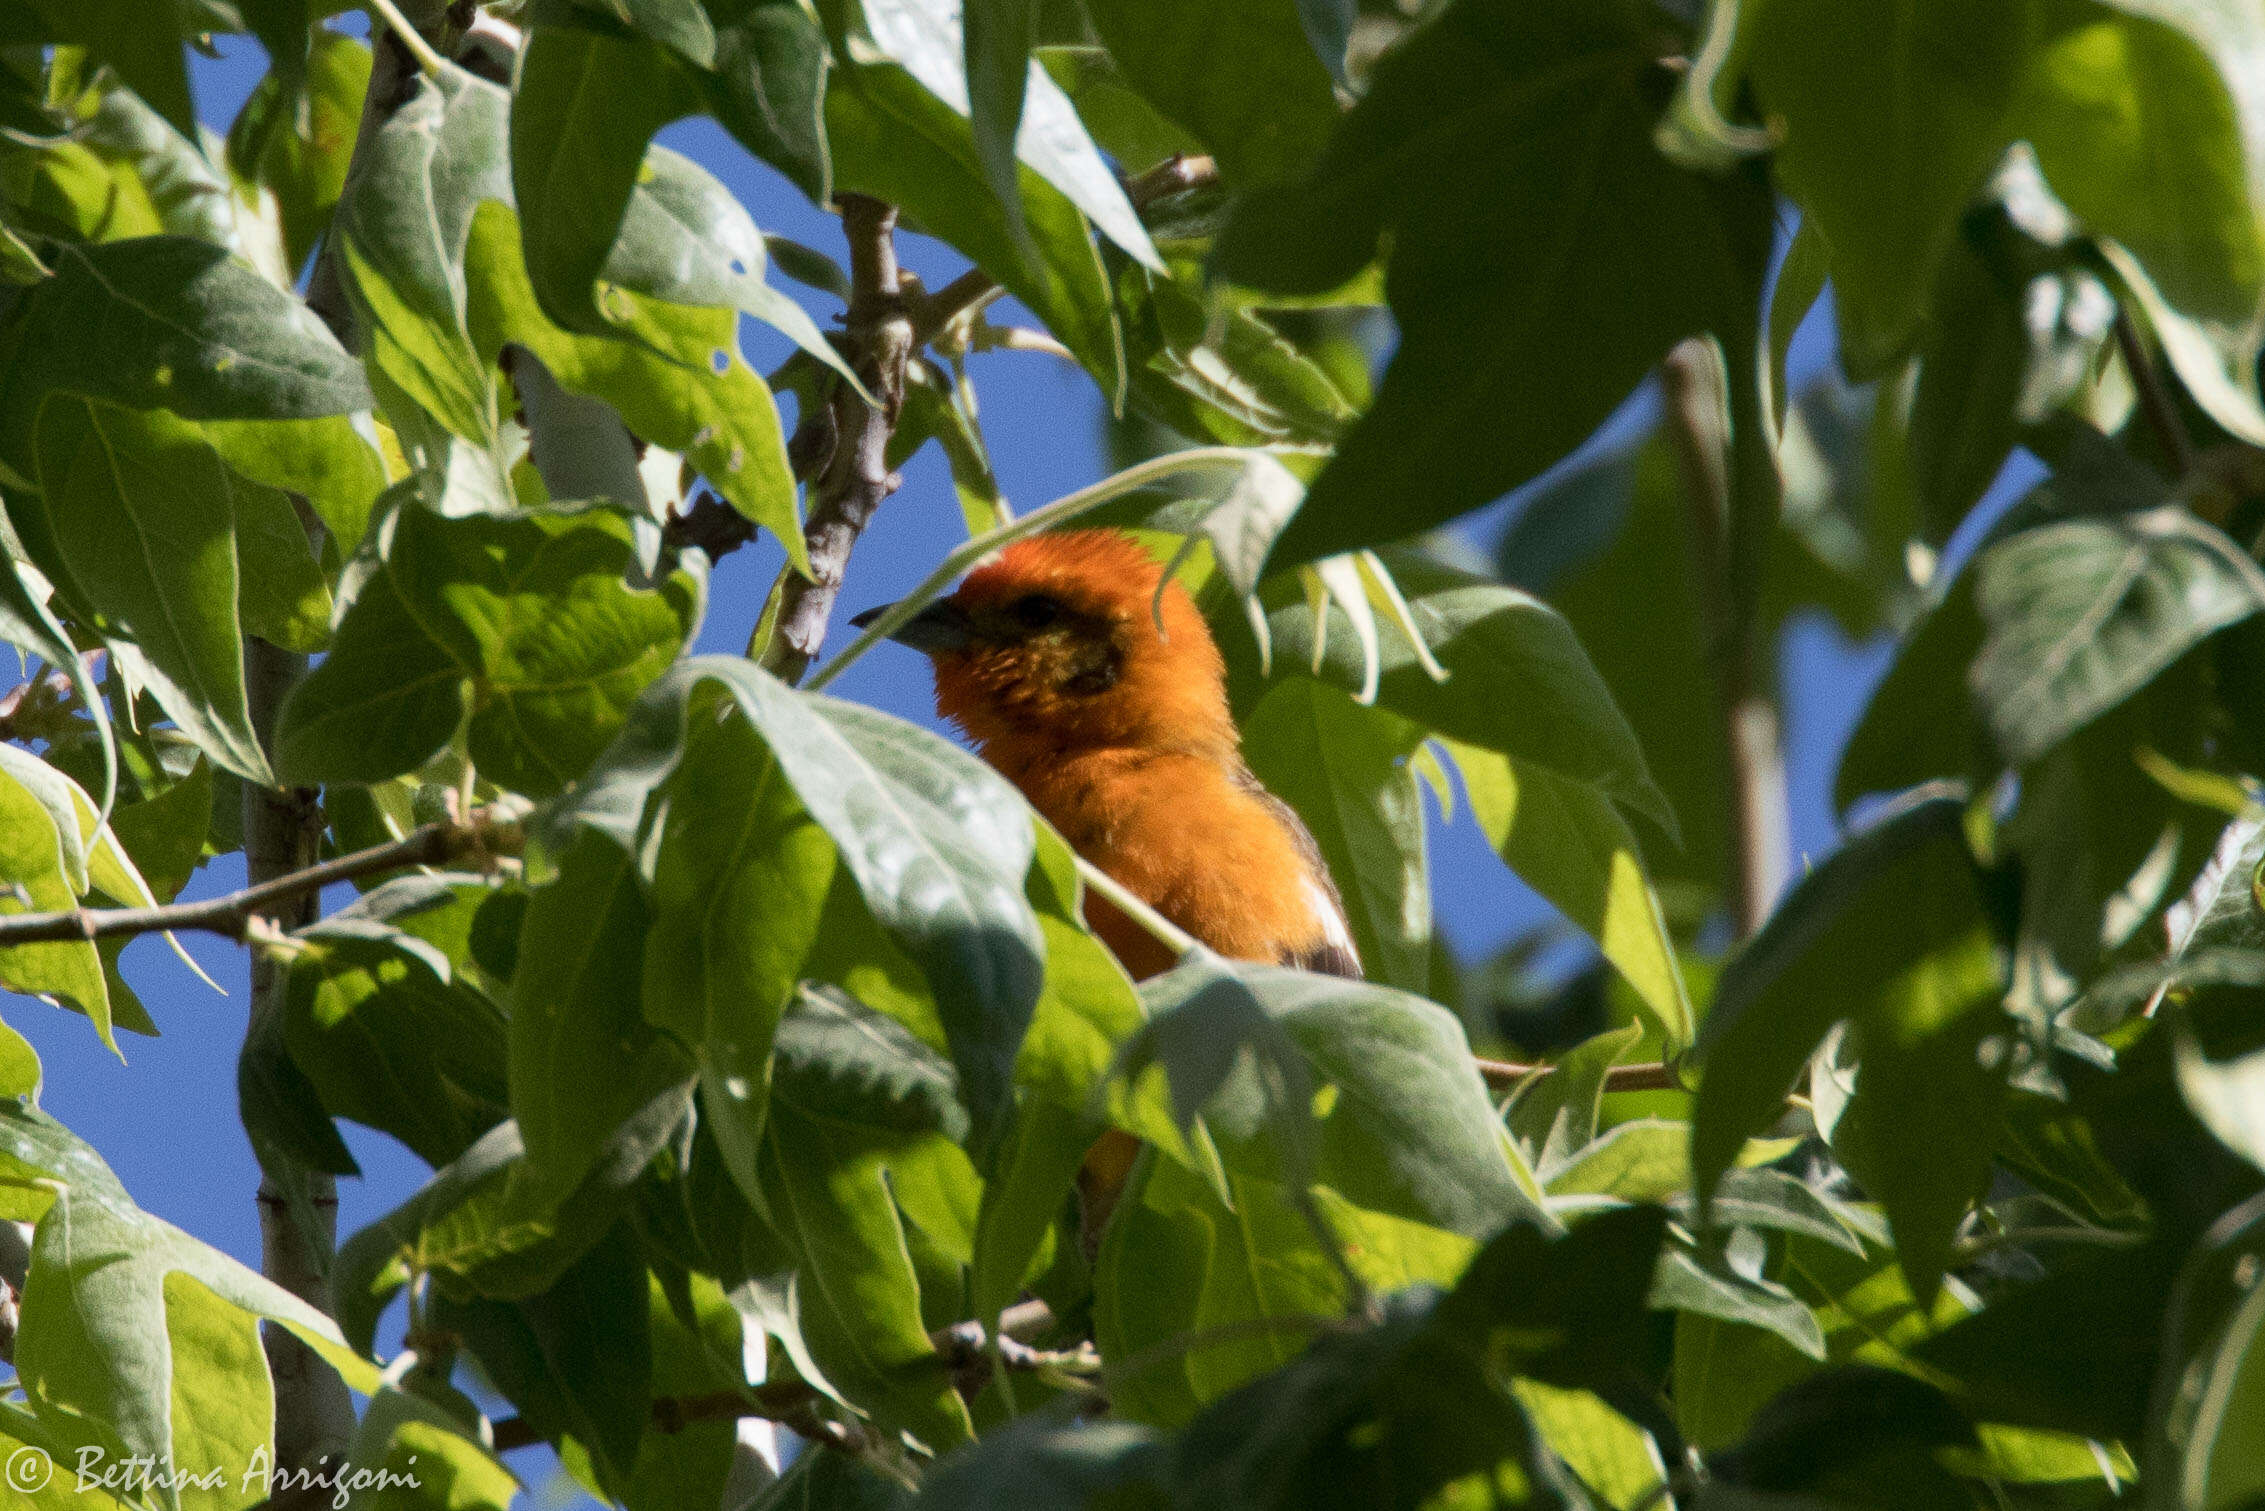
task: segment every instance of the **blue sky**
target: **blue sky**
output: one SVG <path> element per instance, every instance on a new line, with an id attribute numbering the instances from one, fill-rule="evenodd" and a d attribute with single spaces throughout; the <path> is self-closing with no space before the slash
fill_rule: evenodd
<path id="1" fill-rule="evenodd" d="M 121 1036 L 127 1064 L 102 1049 L 84 1018 L 23 998 L 0 999 L 0 1013 L 35 1043 L 47 1067 L 43 1105 L 102 1151 L 143 1206 L 256 1266 L 255 1166 L 236 1117 L 235 1060 L 247 1004 L 244 954 L 213 938 L 184 941 L 229 995 L 217 996 L 149 938 L 128 947 L 124 969 L 165 1033 L 156 1041 Z M 988 353 L 970 359 L 997 472 L 1017 508 L 1036 506 L 1104 475 L 1098 392 L 1077 368 L 1042 354 Z M 1886 660 L 1885 644 L 1851 647 L 1821 619 L 1796 623 L 1782 651 L 1796 853 L 1820 854 L 1836 840 L 1828 796 L 1832 763 Z M 886 505 L 854 557 L 840 613 L 899 597 L 963 534 L 947 473 L 931 447 L 907 469 L 904 489 Z M 1440 928 L 1466 958 L 1485 954 L 1546 916 L 1546 909 L 1502 867 L 1467 819 L 1433 829 L 1434 901 Z M 841 255 L 836 223 L 707 120 L 677 123 L 660 139 L 715 171 L 746 203 L 761 227 Z M 350 1232 L 390 1211 L 426 1177 L 422 1164 L 386 1136 L 346 1128 L 365 1178 L 341 1182 L 341 1233 Z M 701 651 L 739 652 L 781 555 L 768 541 L 718 565 Z M 885 647 L 856 666 L 831 690 L 933 725 L 927 668 L 915 654 Z M 191 55 L 200 117 L 222 133 L 265 66 L 259 47 L 244 38 L 222 38 L 219 59 Z M 940 242 L 906 234 L 903 259 L 935 288 L 966 265 Z M 1829 319 L 1816 316 L 1796 346 L 1795 373 L 1815 372 L 1830 355 Z M 212 863 L 191 882 L 187 896 L 209 895 L 242 885 L 240 857 Z M 751 362 L 764 371 L 789 350 L 781 337 L 749 323 L 744 337 Z M 1641 397 L 1605 434 L 1629 435 L 1645 401 Z M 1484 536 L 1500 526 L 1500 509 L 1466 527 Z M 835 313 L 823 296 L 808 296 L 821 322 Z"/>

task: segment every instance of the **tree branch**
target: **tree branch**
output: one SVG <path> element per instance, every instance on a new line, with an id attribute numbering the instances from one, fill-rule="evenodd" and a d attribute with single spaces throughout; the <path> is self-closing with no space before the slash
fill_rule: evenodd
<path id="1" fill-rule="evenodd" d="M 755 1386 L 688 1397 L 659 1397 L 651 1402 L 651 1418 L 657 1430 L 672 1435 L 697 1422 L 758 1417 L 782 1423 L 807 1438 L 856 1449 L 853 1430 L 817 1415 L 815 1407 L 824 1398 L 816 1388 L 799 1379 L 783 1379 Z M 941 1366 L 952 1371 L 963 1394 L 972 1395 L 985 1383 L 993 1356 L 986 1329 L 978 1322 L 961 1322 L 929 1334 Z M 1031 1372 L 1058 1367 L 1061 1360 L 1020 1343 L 1016 1335 L 1041 1332 L 1056 1320 L 1044 1301 L 1030 1300 L 1009 1308 L 999 1317 L 998 1362 L 1010 1370 Z M 522 1418 L 512 1417 L 493 1422 L 493 1445 L 498 1453 L 534 1445 L 546 1439 Z"/>
<path id="2" fill-rule="evenodd" d="M 304 926 L 313 916 L 310 910 L 294 908 L 332 884 L 408 867 L 446 865 L 468 857 L 515 853 L 520 838 L 516 826 L 491 820 L 482 813 L 469 822 L 426 824 L 403 839 L 275 874 L 235 892 L 202 901 L 145 908 L 83 909 L 0 916 L 0 948 L 39 942 L 84 941 L 168 931 L 210 932 L 242 942 L 261 932 L 263 924 L 281 930 Z M 297 791 L 273 794 L 280 805 L 294 804 Z"/>
<path id="3" fill-rule="evenodd" d="M 915 345 L 926 345 L 955 321 L 982 309 L 1006 291 L 982 268 L 971 268 L 942 288 L 919 300 L 914 313 Z M 1124 183 L 1127 199 L 1137 213 L 1172 195 L 1215 184 L 1219 179 L 1215 160 L 1207 155 L 1176 154 Z"/>
<path id="4" fill-rule="evenodd" d="M 1767 918 L 1790 874 L 1789 812 L 1777 710 L 1762 669 L 1759 603 L 1763 566 L 1776 523 L 1775 465 L 1752 393 L 1753 384 L 1727 381 L 1720 349 L 1710 337 L 1686 339 L 1670 352 L 1660 367 L 1667 423 L 1684 474 L 1694 562 L 1708 655 L 1717 685 L 1721 740 L 1731 789 L 1734 923 L 1739 938 L 1750 937 Z"/>
<path id="5" fill-rule="evenodd" d="M 798 681 L 819 652 L 855 541 L 901 480 L 887 465 L 887 450 L 903 399 L 906 367 L 915 342 L 895 254 L 896 207 L 863 195 L 841 195 L 838 206 L 850 244 L 852 285 L 844 335 L 845 353 L 880 407 L 871 406 L 849 385 L 836 383 L 828 399 L 835 440 L 814 484 L 804 532 L 811 575 L 789 574 L 783 581 L 779 614 L 763 665 L 790 683 Z"/>
<path id="6" fill-rule="evenodd" d="M 317 915 L 323 867 L 316 865 L 324 824 L 319 792 L 312 789 L 270 789 L 246 782 L 241 800 L 248 886 L 225 903 L 232 937 L 302 927 Z M 263 1274 L 327 1314 L 333 1310 L 328 1275 L 336 1228 L 336 1185 L 330 1174 L 263 1159 L 259 1193 Z M 345 1450 L 357 1425 L 351 1396 L 340 1376 L 291 1333 L 267 1324 L 261 1336 L 273 1383 L 275 1459 L 280 1469 L 305 1469 Z M 372 69 L 346 177 L 352 183 L 378 133 L 415 87 L 420 63 L 431 65 L 450 21 L 446 0 L 409 0 L 382 8 L 390 25 L 374 27 Z M 262 744 L 272 752 L 274 723 L 286 696 L 305 671 L 306 658 L 247 636 L 243 650 L 249 710 Z M 331 239 L 327 235 L 311 276 L 307 304 L 351 352 L 359 345 Z M 281 962 L 260 951 L 251 958 L 250 1021 L 256 1025 L 281 1012 L 287 974 Z M 66 917 L 77 938 L 101 937 L 83 913 Z M 38 915 L 20 915 L 0 922 L 33 933 L 42 923 Z M 186 918 L 152 927 L 210 928 L 206 919 Z M 191 913 L 214 906 L 190 904 Z"/>

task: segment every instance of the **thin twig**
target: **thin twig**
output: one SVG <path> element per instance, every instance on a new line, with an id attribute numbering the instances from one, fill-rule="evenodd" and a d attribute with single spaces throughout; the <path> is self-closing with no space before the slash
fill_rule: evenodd
<path id="1" fill-rule="evenodd" d="M 914 347 L 914 332 L 895 255 L 896 207 L 866 196 L 846 193 L 838 204 L 850 245 L 852 286 L 843 339 L 852 364 L 880 407 L 869 404 L 848 384 L 836 383 L 829 398 L 836 440 L 814 485 L 804 533 L 810 571 L 807 577 L 790 573 L 783 581 L 777 625 L 763 659 L 765 667 L 789 682 L 798 682 L 820 650 L 854 544 L 877 510 L 902 481 L 888 466 L 887 453 L 903 399 L 906 367 Z"/>
<path id="2" fill-rule="evenodd" d="M 429 77 L 438 76 L 445 66 L 445 61 L 434 47 L 408 20 L 390 0 L 365 0 L 368 9 L 381 18 L 389 29 L 416 60 L 421 70 Z"/>
<path id="3" fill-rule="evenodd" d="M 516 830 L 476 816 L 471 824 L 444 822 L 425 825 L 404 838 L 292 871 L 211 900 L 146 908 L 82 909 L 0 916 L 0 948 L 36 942 L 78 941 L 170 931 L 201 931 L 243 941 L 254 932 L 253 919 L 265 911 L 316 893 L 328 885 L 411 866 L 442 866 L 471 855 L 508 853 L 516 845 Z"/>
<path id="4" fill-rule="evenodd" d="M 1611 1066 L 1606 1073 L 1604 1090 L 1608 1092 L 1628 1092 L 1684 1089 L 1672 1063 L 1647 1062 Z M 1483 1080 L 1491 1087 L 1500 1090 L 1514 1087 L 1530 1077 L 1555 1073 L 1560 1067 L 1545 1062 L 1521 1063 L 1478 1058 L 1475 1062 Z"/>
<path id="5" fill-rule="evenodd" d="M 2150 427 L 2171 461 L 2175 475 L 2182 479 L 2193 471 L 2197 452 L 2172 396 L 2137 329 L 2127 307 L 2119 302 L 2113 324 L 2116 343 L 2131 377 L 2142 411 Z"/>
<path id="6" fill-rule="evenodd" d="M 824 1398 L 817 1388 L 800 1379 L 787 1378 L 755 1386 L 688 1397 L 654 1398 L 651 1407 L 653 1425 L 661 1432 L 674 1434 L 697 1422 L 755 1417 L 781 1422 L 806 1437 L 825 1440 L 840 1434 L 840 1425 L 817 1417 L 815 1407 Z M 959 1375 L 974 1361 L 986 1364 L 994 1357 L 981 1323 L 963 1322 L 931 1332 L 929 1340 L 938 1353 L 934 1363 Z M 1054 1314 L 1044 1302 L 1032 1300 L 1007 1308 L 998 1321 L 1002 1344 L 1020 1334 L 1040 1332 L 1053 1324 Z M 509 1417 L 493 1423 L 493 1445 L 498 1453 L 531 1446 L 545 1439 L 522 1418 Z M 1000 1349 L 996 1357 L 1008 1370 L 1035 1373 L 1061 1368 L 1062 1360 L 1052 1354 L 1017 1346 Z M 972 1380 L 975 1390 L 984 1382 Z"/>
<path id="7" fill-rule="evenodd" d="M 971 268 L 945 286 L 921 300 L 915 314 L 916 343 L 926 344 L 957 320 L 988 305 L 1005 293 L 1000 284 L 981 268 Z M 1125 182 L 1126 197 L 1137 213 L 1166 197 L 1218 182 L 1216 161 L 1208 155 L 1178 154 Z M 1035 350 L 1057 350 L 1052 347 L 1029 347 Z"/>

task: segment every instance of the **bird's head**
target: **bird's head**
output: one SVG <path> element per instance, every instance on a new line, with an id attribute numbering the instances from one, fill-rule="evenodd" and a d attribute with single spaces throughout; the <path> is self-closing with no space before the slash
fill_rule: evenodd
<path id="1" fill-rule="evenodd" d="M 1161 566 L 1132 538 L 1114 530 L 1083 530 L 1036 536 L 1008 547 L 972 572 L 955 591 L 903 625 L 893 637 L 928 654 L 934 664 L 938 710 L 989 752 L 1040 758 L 1050 752 L 1109 746 L 1233 749 L 1237 738 L 1225 696 L 1223 661 L 1200 612 L 1177 580 L 1163 585 Z M 884 611 L 875 608 L 852 621 L 867 624 Z"/>

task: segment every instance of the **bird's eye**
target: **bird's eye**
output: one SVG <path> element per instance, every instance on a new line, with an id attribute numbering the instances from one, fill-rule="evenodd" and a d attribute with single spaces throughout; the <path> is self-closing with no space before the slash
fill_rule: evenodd
<path id="1" fill-rule="evenodd" d="M 1031 594 L 1016 600 L 1010 607 L 1010 611 L 1019 624 L 1031 630 L 1042 629 L 1056 621 L 1062 611 L 1059 603 L 1051 597 L 1041 594 Z"/>

